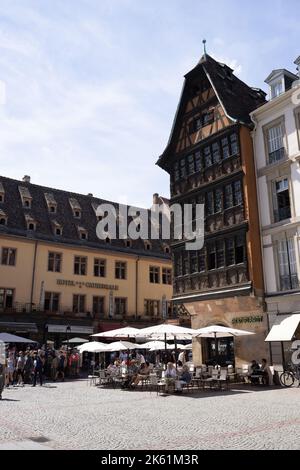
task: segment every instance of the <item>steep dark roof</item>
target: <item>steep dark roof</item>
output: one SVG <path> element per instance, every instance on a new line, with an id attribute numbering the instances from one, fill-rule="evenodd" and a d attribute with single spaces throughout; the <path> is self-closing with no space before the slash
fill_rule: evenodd
<path id="1" fill-rule="evenodd" d="M 151 249 L 146 251 L 143 239 L 133 240 L 130 248 L 126 247 L 124 240 L 112 240 L 109 244 L 97 237 L 96 233 L 97 219 L 94 207 L 104 203 L 113 204 L 117 210 L 118 204 L 113 202 L 94 197 L 41 186 L 0 176 L 0 188 L 3 188 L 5 194 L 4 202 L 0 203 L 0 209 L 7 217 L 7 225 L 0 225 L 0 234 L 8 234 L 52 242 L 104 250 L 125 252 L 145 256 L 154 256 L 169 259 L 170 255 L 164 252 L 166 245 L 169 241 L 157 240 L 151 240 Z M 29 192 L 31 199 L 31 208 L 23 208 L 22 197 L 24 190 L 19 188 L 25 188 Z M 36 223 L 36 231 L 27 231 L 27 223 L 30 219 Z M 78 233 L 82 229 L 88 230 L 88 240 L 81 240 Z M 54 228 L 60 226 L 64 229 L 62 236 L 54 236 Z M 81 212 L 81 218 L 75 219 L 73 212 L 76 208 L 77 202 Z M 56 212 L 52 214 L 48 208 L 47 202 L 56 204 Z"/>
<path id="2" fill-rule="evenodd" d="M 177 122 L 184 111 L 187 99 L 189 99 L 188 90 L 191 81 L 198 76 L 206 77 L 209 81 L 214 89 L 216 94 L 228 117 L 232 119 L 234 122 L 244 124 L 248 126 L 252 125 L 250 113 L 262 105 L 266 102 L 266 93 L 260 89 L 250 87 L 233 74 L 232 69 L 225 64 L 218 62 L 210 56 L 205 54 L 193 69 L 185 75 L 185 80 L 181 96 L 176 113 L 171 133 L 168 144 L 164 152 L 157 162 L 158 166 L 164 160 L 170 149 L 176 129 Z"/>

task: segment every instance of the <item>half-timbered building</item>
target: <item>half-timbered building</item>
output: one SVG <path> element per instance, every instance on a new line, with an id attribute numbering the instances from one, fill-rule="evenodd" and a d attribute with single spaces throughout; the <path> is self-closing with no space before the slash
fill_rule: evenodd
<path id="1" fill-rule="evenodd" d="M 267 352 L 264 342 L 267 326 L 264 314 L 262 269 L 256 189 L 255 169 L 251 134 L 252 124 L 249 113 L 265 103 L 265 94 L 262 90 L 250 87 L 235 76 L 231 68 L 204 54 L 197 66 L 186 75 L 182 92 L 167 147 L 156 163 L 170 174 L 171 203 L 205 205 L 205 243 L 201 251 L 186 251 L 185 240 L 173 240 L 172 247 L 174 270 L 174 302 L 185 307 L 190 312 L 193 329 L 215 324 L 244 328 L 257 333 L 240 343 L 230 338 L 219 341 L 217 353 L 215 342 L 211 340 L 195 342 L 193 353 L 196 363 L 215 361 L 218 354 L 218 363 L 243 362 L 266 356 Z"/>

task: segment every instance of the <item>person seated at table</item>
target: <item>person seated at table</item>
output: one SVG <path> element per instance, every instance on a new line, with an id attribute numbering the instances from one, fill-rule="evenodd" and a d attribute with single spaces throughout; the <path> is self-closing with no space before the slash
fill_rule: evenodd
<path id="1" fill-rule="evenodd" d="M 262 380 L 264 385 L 271 385 L 273 381 L 273 376 L 269 366 L 268 367 L 267 361 L 266 359 L 262 359 L 262 365 L 260 370 L 262 373 Z"/>
<path id="2" fill-rule="evenodd" d="M 180 375 L 179 376 L 179 380 L 176 380 L 175 385 L 175 392 L 182 392 L 182 390 L 183 386 L 188 384 L 191 382 L 192 378 L 192 376 L 187 365 L 185 365 L 182 367 L 182 371 Z"/>
<path id="3" fill-rule="evenodd" d="M 250 367 L 250 370 L 249 377 L 252 384 L 256 384 L 259 383 L 259 377 L 256 376 L 263 374 L 262 373 L 260 367 L 256 360 L 252 360 Z"/>
<path id="4" fill-rule="evenodd" d="M 182 361 L 178 360 L 177 363 L 177 373 L 179 376 L 182 372 L 183 370 L 183 365 Z"/>
<path id="5" fill-rule="evenodd" d="M 177 376 L 176 371 L 176 369 L 173 363 L 174 362 L 168 362 L 166 371 L 165 372 L 164 376 L 166 384 L 166 390 L 167 392 L 170 387 L 170 386 L 174 384 Z"/>
<path id="6" fill-rule="evenodd" d="M 110 363 L 108 367 L 107 368 L 107 373 L 111 375 L 115 375 L 118 369 L 118 368 L 114 363 Z"/>
<path id="7" fill-rule="evenodd" d="M 116 357 L 114 363 L 114 364 L 116 367 L 120 367 L 122 363 L 122 362 L 119 357 Z"/>
<path id="8" fill-rule="evenodd" d="M 132 386 L 134 387 L 138 385 L 140 381 L 141 381 L 149 376 L 150 371 L 150 367 L 149 362 L 144 362 L 146 363 L 142 363 L 138 372 L 135 378 L 132 380 L 131 385 Z"/>

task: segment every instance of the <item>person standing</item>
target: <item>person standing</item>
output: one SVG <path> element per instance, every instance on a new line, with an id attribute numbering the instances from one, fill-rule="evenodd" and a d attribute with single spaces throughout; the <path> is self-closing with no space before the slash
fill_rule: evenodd
<path id="1" fill-rule="evenodd" d="M 187 351 L 183 350 L 179 353 L 178 360 L 179 362 L 180 360 L 183 365 L 187 362 L 186 359 L 186 352 Z"/>
<path id="2" fill-rule="evenodd" d="M 53 356 L 51 364 L 51 378 L 54 382 L 56 379 L 57 373 L 59 362 L 59 361 L 58 357 L 55 352 L 53 352 Z"/>
<path id="3" fill-rule="evenodd" d="M 59 356 L 57 372 L 56 374 L 55 381 L 57 380 L 58 376 L 60 376 L 62 377 L 62 381 L 64 381 L 65 375 L 65 357 L 63 353 L 64 352 L 60 352 L 60 356 Z"/>
<path id="4" fill-rule="evenodd" d="M 33 367 L 33 359 L 32 354 L 30 350 L 27 350 L 25 355 L 24 372 L 24 382 L 27 383 L 31 383 L 32 379 Z"/>
<path id="5" fill-rule="evenodd" d="M 11 351 L 10 350 L 7 360 L 7 366 L 6 370 L 7 378 L 7 385 L 5 386 L 9 387 L 10 384 L 14 384 L 15 363 L 15 357 L 13 352 Z"/>
<path id="6" fill-rule="evenodd" d="M 17 385 L 21 385 L 24 386 L 24 372 L 25 360 L 23 351 L 20 351 L 16 363 L 16 377 Z"/>
<path id="7" fill-rule="evenodd" d="M 37 353 L 34 354 L 33 363 L 33 385 L 31 386 L 36 387 L 37 375 L 39 375 L 40 386 L 44 385 L 43 384 L 43 369 L 44 363 L 43 359 L 41 355 Z"/>

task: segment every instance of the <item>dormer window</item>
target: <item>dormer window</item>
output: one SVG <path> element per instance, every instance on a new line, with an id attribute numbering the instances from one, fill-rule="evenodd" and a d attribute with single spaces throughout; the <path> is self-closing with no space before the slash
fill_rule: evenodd
<path id="1" fill-rule="evenodd" d="M 32 198 L 30 192 L 28 188 L 23 186 L 19 186 L 19 191 L 22 201 L 23 208 L 30 209 L 31 207 Z"/>
<path id="2" fill-rule="evenodd" d="M 148 241 L 144 241 L 145 250 L 150 251 L 152 247 L 151 243 Z"/>
<path id="3" fill-rule="evenodd" d="M 6 216 L 5 212 L 0 209 L 0 225 L 7 225 L 7 214 Z"/>
<path id="4" fill-rule="evenodd" d="M 170 254 L 170 247 L 169 246 L 165 246 L 164 249 L 164 253 L 166 254 Z"/>
<path id="5" fill-rule="evenodd" d="M 297 75 L 296 75 L 285 69 L 277 69 L 272 71 L 265 81 L 269 86 L 269 95 L 271 100 L 276 98 L 287 91 L 292 87 L 294 81 L 298 79 Z"/>
<path id="6" fill-rule="evenodd" d="M 82 213 L 81 207 L 77 200 L 74 198 L 70 198 L 69 201 L 71 207 L 73 212 L 73 216 L 78 219 L 82 218 L 81 217 L 81 211 Z"/>
<path id="7" fill-rule="evenodd" d="M 37 226 L 36 220 L 29 214 L 26 214 L 25 217 L 26 224 L 27 228 L 27 230 L 31 231 L 35 231 Z"/>
<path id="8" fill-rule="evenodd" d="M 49 213 L 54 214 L 57 212 L 57 204 L 53 194 L 51 193 L 45 193 L 44 195 L 45 197 L 49 212 Z"/>
<path id="9" fill-rule="evenodd" d="M 283 85 L 282 80 L 280 80 L 271 85 L 271 99 L 273 99 L 279 96 L 283 93 Z"/>
<path id="10" fill-rule="evenodd" d="M 111 242 L 111 240 L 108 236 L 105 240 L 106 245 L 107 244 L 110 244 Z"/>
<path id="11" fill-rule="evenodd" d="M 62 236 L 63 230 L 63 229 L 62 225 L 55 220 L 52 221 L 54 235 L 57 236 Z"/>
<path id="12" fill-rule="evenodd" d="M 81 240 L 87 240 L 88 238 L 88 232 L 85 228 L 81 227 L 77 227 L 78 231 L 79 237 Z"/>
<path id="13" fill-rule="evenodd" d="M 127 248 L 131 248 L 132 246 L 132 241 L 130 240 L 125 240 L 125 247 Z"/>

